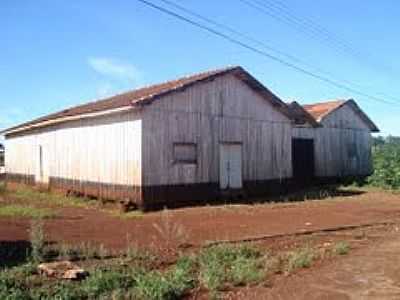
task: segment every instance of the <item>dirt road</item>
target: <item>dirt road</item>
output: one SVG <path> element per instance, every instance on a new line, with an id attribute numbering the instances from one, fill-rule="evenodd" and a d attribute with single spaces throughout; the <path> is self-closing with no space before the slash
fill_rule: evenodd
<path id="1" fill-rule="evenodd" d="M 163 212 L 149 213 L 128 219 L 118 217 L 98 208 L 66 207 L 52 207 L 58 216 L 45 220 L 45 232 L 50 241 L 74 243 L 88 242 L 99 243 L 110 249 L 126 249 L 128 234 L 130 240 L 140 245 L 159 244 L 171 241 L 176 247 L 178 242 L 186 242 L 195 246 L 202 245 L 208 241 L 225 239 L 236 240 L 265 235 L 291 234 L 311 230 L 317 230 L 344 226 L 388 222 L 390 229 L 368 229 L 368 238 L 357 240 L 354 235 L 345 237 L 351 242 L 352 249 L 349 255 L 318 263 L 311 267 L 291 274 L 273 277 L 273 284 L 240 288 L 227 293 L 227 299 L 288 299 L 311 300 L 322 299 L 327 300 L 346 299 L 400 299 L 400 224 L 400 198 L 398 194 L 373 190 L 368 190 L 324 200 L 288 203 L 207 207 L 188 208 L 168 211 L 168 220 L 163 220 Z M 0 217 L 0 243 L 13 246 L 29 244 L 30 219 L 18 217 Z M 259 242 L 269 249 L 284 250 L 286 245 L 298 243 L 295 238 L 283 237 L 276 239 L 269 239 Z M 344 238 L 344 232 L 335 238 L 336 233 L 329 232 L 314 237 L 318 245 Z M 4 199 L 0 205 L 5 205 L 8 199 Z M 30 205 L 35 202 L 27 200 Z"/>
<path id="2" fill-rule="evenodd" d="M 400 299 L 400 232 L 383 237 L 384 239 L 367 247 L 351 253 L 351 255 L 344 257 L 334 262 L 293 275 L 276 282 L 271 288 L 266 287 L 262 288 L 259 287 L 240 291 L 231 297 L 235 299 L 247 299 L 286 300 L 290 299 L 301 300 L 394 300 Z"/>
<path id="3" fill-rule="evenodd" d="M 188 208 L 169 211 L 169 220 L 163 222 L 160 211 L 129 219 L 121 219 L 101 210 L 89 208 L 53 208 L 57 213 L 57 217 L 47 220 L 45 226 L 46 234 L 51 240 L 75 243 L 85 241 L 101 243 L 110 248 L 117 248 L 126 247 L 127 234 L 131 240 L 139 244 L 160 243 L 172 236 L 194 245 L 200 245 L 208 241 L 226 239 L 239 240 L 245 238 L 266 235 L 283 234 L 336 227 L 346 225 L 355 225 L 378 222 L 382 222 L 397 219 L 400 215 L 400 196 L 394 194 L 376 191 L 370 191 L 354 196 L 339 197 L 318 201 L 254 205 L 242 205 Z M 30 221 L 22 218 L 5 218 L 0 218 L 0 241 L 28 240 Z M 171 232 L 171 225 L 178 227 L 182 236 L 176 237 L 176 233 Z M 161 232 L 155 228 L 162 228 Z"/>

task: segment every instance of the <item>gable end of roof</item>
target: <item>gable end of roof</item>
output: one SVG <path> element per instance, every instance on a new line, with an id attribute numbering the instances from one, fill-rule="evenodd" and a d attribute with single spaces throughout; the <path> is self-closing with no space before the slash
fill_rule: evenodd
<path id="1" fill-rule="evenodd" d="M 356 102 L 352 98 L 347 100 L 336 100 L 318 103 L 312 104 L 303 105 L 303 107 L 310 115 L 314 117 L 314 119 L 320 123 L 328 116 L 337 110 L 346 105 L 352 108 L 353 110 L 362 120 L 369 128 L 373 132 L 379 132 L 379 128 L 375 124 L 361 109 Z"/>

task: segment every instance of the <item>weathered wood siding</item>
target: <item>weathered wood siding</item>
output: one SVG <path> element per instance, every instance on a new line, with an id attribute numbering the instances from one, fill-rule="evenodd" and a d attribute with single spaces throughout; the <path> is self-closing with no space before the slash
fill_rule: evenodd
<path id="1" fill-rule="evenodd" d="M 293 137 L 304 138 L 313 138 L 315 147 L 315 161 L 316 175 L 319 177 L 329 177 L 362 176 L 369 175 L 372 171 L 371 145 L 372 141 L 370 130 L 357 114 L 350 108 L 345 105 L 328 116 L 322 121 L 323 128 L 293 128 Z"/>
<path id="2" fill-rule="evenodd" d="M 78 190 L 86 191 L 92 190 L 100 196 L 107 196 L 106 192 L 102 190 L 102 186 L 107 188 L 107 193 L 111 193 L 120 186 L 126 189 L 133 186 L 137 187 L 141 185 L 141 118 L 138 112 L 129 111 L 95 118 L 77 120 L 35 130 L 21 136 L 9 137 L 6 140 L 7 153 L 6 160 L 6 170 L 12 176 L 33 176 L 36 182 L 49 183 L 59 185 L 71 185 Z M 40 173 L 39 150 L 40 145 L 42 149 L 42 177 Z"/>
<path id="3" fill-rule="evenodd" d="M 292 174 L 291 157 L 291 121 L 285 116 L 272 107 L 270 103 L 234 76 L 225 76 L 204 83 L 198 84 L 179 93 L 167 96 L 145 108 L 143 112 L 143 186 L 173 185 L 199 183 L 219 183 L 219 143 L 226 142 L 243 143 L 243 181 L 252 181 L 290 178 Z M 193 164 L 175 163 L 173 155 L 173 143 L 195 143 L 197 147 L 197 163 Z"/>

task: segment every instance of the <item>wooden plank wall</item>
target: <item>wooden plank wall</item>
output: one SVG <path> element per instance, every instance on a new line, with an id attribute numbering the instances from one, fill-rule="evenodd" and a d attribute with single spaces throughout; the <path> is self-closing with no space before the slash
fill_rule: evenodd
<path id="1" fill-rule="evenodd" d="M 233 75 L 225 76 L 200 84 L 174 95 L 168 96 L 143 109 L 143 185 L 148 186 L 170 185 L 196 183 L 219 183 L 219 142 L 243 142 L 243 181 L 249 181 L 290 178 L 292 174 L 291 157 L 291 121 L 275 109 L 262 97 Z M 198 159 L 197 164 L 175 164 L 173 157 L 173 143 L 196 143 Z"/>
<path id="2" fill-rule="evenodd" d="M 306 138 L 313 138 L 315 145 L 315 153 L 316 175 L 320 177 L 335 177 L 365 175 L 369 175 L 372 171 L 372 160 L 371 153 L 372 137 L 369 129 L 361 119 L 348 106 L 344 106 L 334 112 L 322 121 L 323 128 L 293 128 L 293 137 Z"/>
<path id="3" fill-rule="evenodd" d="M 17 174 L 33 175 L 39 179 L 38 149 L 41 144 L 43 155 L 43 169 L 45 178 L 53 177 L 80 182 L 102 183 L 116 185 L 141 186 L 141 118 L 138 112 L 129 111 L 122 113 L 87 119 L 72 121 L 53 126 L 35 130 L 23 136 L 9 137 L 6 140 L 7 153 L 6 158 L 6 168 L 8 173 Z"/>

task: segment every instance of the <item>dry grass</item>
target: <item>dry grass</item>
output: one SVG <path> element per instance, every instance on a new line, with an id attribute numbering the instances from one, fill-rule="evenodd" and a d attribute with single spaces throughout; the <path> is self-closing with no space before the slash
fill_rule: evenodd
<path id="1" fill-rule="evenodd" d="M 13 204 L 9 204 L 11 205 L 0 206 L 0 216 L 3 217 L 12 217 L 31 218 L 35 219 L 42 218 L 50 218 L 56 216 L 55 212 L 49 209 L 43 208 L 36 208 L 32 206 Z"/>
<path id="2" fill-rule="evenodd" d="M 182 224 L 180 224 L 173 220 L 172 215 L 169 210 L 165 209 L 161 212 L 161 218 L 159 223 L 152 224 L 159 234 L 159 238 L 163 240 L 167 248 L 172 248 L 176 245 L 182 245 L 187 243 L 189 239 L 189 233 Z"/>
<path id="3" fill-rule="evenodd" d="M 68 197 L 60 194 L 37 190 L 31 187 L 21 185 L 12 190 L 8 189 L 4 192 L 5 196 L 9 196 L 10 198 L 26 202 L 28 201 L 31 203 L 49 206 L 66 207 L 70 206 L 79 207 L 86 207 L 93 204 L 97 203 L 97 201 L 90 200 L 86 198 L 74 197 Z"/>
<path id="4" fill-rule="evenodd" d="M 139 218 L 137 219 L 144 217 L 145 215 L 146 214 L 139 210 L 127 212 L 122 212 L 118 209 L 113 209 L 111 210 L 104 210 L 107 212 L 111 214 L 112 216 L 123 219 L 134 219 Z"/>

